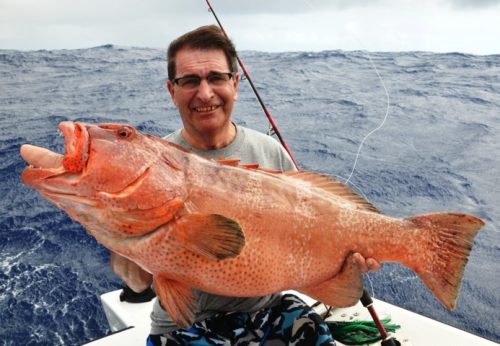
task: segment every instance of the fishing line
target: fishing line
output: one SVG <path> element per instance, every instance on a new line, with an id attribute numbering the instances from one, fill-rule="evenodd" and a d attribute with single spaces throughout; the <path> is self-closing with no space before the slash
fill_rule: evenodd
<path id="1" fill-rule="evenodd" d="M 382 78 L 370 55 L 366 52 L 368 58 L 382 85 L 386 95 L 387 103 L 386 113 L 381 123 L 364 137 L 359 146 L 351 172 L 348 178 L 346 179 L 345 184 L 348 184 L 354 173 L 360 154 L 363 145 L 368 137 L 383 127 L 389 114 L 390 104 L 390 100 L 388 91 Z M 270 114 L 262 101 L 258 92 L 254 86 L 243 63 L 237 55 L 238 62 L 244 73 L 243 74 L 249 82 L 268 119 L 273 131 L 274 131 L 287 151 L 290 155 L 298 170 L 298 166 L 293 155 L 288 147 L 280 135 L 278 130 Z M 211 4 L 209 0 L 206 0 L 209 10 L 213 15 L 222 31 L 227 38 L 226 33 Z M 307 6 L 314 10 L 316 9 L 306 0 L 302 0 Z M 369 276 L 367 276 L 371 286 L 372 294 L 373 296 L 373 285 Z M 365 292 L 367 294 L 366 289 Z"/>
<path id="2" fill-rule="evenodd" d="M 344 183 L 348 184 L 355 170 L 360 154 L 362 148 L 367 138 L 377 131 L 383 127 L 387 119 L 389 114 L 390 104 L 390 97 L 388 91 L 382 78 L 379 72 L 370 55 L 366 51 L 366 54 L 373 68 L 377 75 L 386 95 L 386 102 L 387 102 L 385 115 L 381 123 L 364 137 L 359 146 L 351 172 L 349 176 Z"/>
<path id="3" fill-rule="evenodd" d="M 258 92 L 254 86 L 248 73 L 240 58 L 237 55 L 237 59 L 239 64 L 247 78 L 264 112 L 268 118 L 269 122 L 285 149 L 289 154 L 297 170 L 299 170 L 299 168 L 292 153 L 284 140 L 281 136 L 277 127 L 272 117 L 262 101 Z M 383 86 L 387 97 L 387 107 L 386 114 L 381 124 L 376 128 L 366 135 L 359 146 L 355 161 L 350 175 L 346 181 L 346 185 L 348 183 L 354 172 L 362 146 L 367 138 L 383 126 L 388 116 L 389 110 L 389 95 L 381 77 L 377 69 L 370 56 L 368 55 L 370 61 L 377 74 L 377 75 Z M 363 291 L 363 296 L 361 299 L 362 304 L 367 308 L 375 323 L 382 338 L 387 338 L 387 333 L 383 325 L 381 324 L 376 312 L 372 305 L 372 301 L 370 295 L 365 288 Z M 205 0 L 223 33 L 227 38 L 227 35 L 212 6 L 211 5 L 209 0 Z M 370 284 L 372 287 L 372 296 L 373 294 L 373 286 L 370 279 Z M 312 8 L 310 4 L 303 0 L 307 4 Z M 328 317 L 327 313 L 324 319 Z M 390 343 L 394 345 L 396 343 Z"/>
<path id="4" fill-rule="evenodd" d="M 350 173 L 348 177 L 345 181 L 345 184 L 349 184 L 352 177 L 355 171 L 360 155 L 363 146 L 365 142 L 370 136 L 383 127 L 387 119 L 389 114 L 390 104 L 390 99 L 388 91 L 382 78 L 376 66 L 367 50 L 365 48 L 364 52 L 369 60 L 371 65 L 377 76 L 385 92 L 387 105 L 386 106 L 386 110 L 385 115 L 381 123 L 375 128 L 366 135 L 361 142 L 358 147 L 357 153 L 355 157 L 354 163 Z M 302 0 L 310 9 L 315 10 L 317 9 L 307 0 Z M 366 46 L 358 39 L 358 43 L 360 43 L 362 47 Z"/>
<path id="5" fill-rule="evenodd" d="M 368 137 L 383 127 L 387 119 L 389 114 L 390 104 L 390 98 L 389 93 L 381 76 L 369 53 L 366 50 L 365 52 L 382 86 L 386 95 L 386 102 L 387 102 L 385 115 L 381 123 L 364 137 L 359 146 L 351 172 L 348 178 L 346 179 L 345 184 L 349 183 L 351 178 L 353 175 L 363 146 Z M 370 285 L 371 296 L 375 298 L 374 286 L 373 288 L 373 283 L 368 272 L 366 278 Z M 363 194 L 363 195 L 367 201 L 369 199 Z"/>
<path id="6" fill-rule="evenodd" d="M 364 53 L 367 57 L 370 62 L 372 68 L 375 72 L 384 90 L 386 97 L 386 111 L 384 117 L 379 125 L 377 126 L 367 134 L 365 136 L 360 143 L 357 151 L 351 171 L 348 177 L 345 181 L 346 186 L 348 184 L 355 187 L 368 202 L 368 199 L 362 191 L 358 188 L 350 181 L 355 172 L 358 161 L 364 144 L 368 138 L 383 127 L 389 115 L 390 105 L 390 98 L 389 93 L 385 85 L 384 81 L 377 68 L 371 56 L 365 48 Z M 368 272 L 366 276 L 370 286 L 371 296 L 375 297 L 375 293 L 372 281 Z M 317 9 L 307 0 L 302 0 L 310 9 L 315 10 Z M 358 38 L 357 40 L 361 47 L 366 47 Z"/>

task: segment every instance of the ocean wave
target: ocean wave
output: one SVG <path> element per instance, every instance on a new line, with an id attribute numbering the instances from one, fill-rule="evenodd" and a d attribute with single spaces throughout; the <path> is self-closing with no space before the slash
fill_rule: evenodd
<path id="1" fill-rule="evenodd" d="M 497 109 L 500 105 L 500 55 L 478 56 L 460 53 L 392 52 L 337 51 L 272 53 L 244 51 L 241 55 L 256 85 L 302 167 L 334 176 L 341 180 L 351 172 L 358 148 L 364 136 L 378 126 L 388 110 L 387 123 L 364 143 L 350 184 L 385 213 L 402 216 L 444 209 L 465 210 L 485 218 L 489 223 L 478 237 L 469 264 L 473 270 L 466 271 L 464 286 L 456 313 L 445 311 L 411 273 L 400 267 L 389 265 L 372 279 L 377 297 L 500 342 L 500 317 L 494 309 L 500 302 L 496 277 L 500 277 L 497 261 L 500 234 L 495 229 L 500 219 L 497 203 L 500 164 L 497 159 L 500 125 Z M 19 182 L 19 177 L 24 166 L 17 149 L 25 142 L 61 151 L 65 141 L 57 135 L 57 123 L 67 120 L 90 122 L 120 122 L 132 124 L 142 131 L 162 136 L 181 126 L 179 117 L 165 89 L 166 71 L 165 52 L 160 49 L 124 47 L 107 44 L 87 49 L 20 52 L 0 49 L 0 172 L 1 176 L 0 247 L 0 307 L 2 314 L 1 337 L 7 345 L 45 344 L 49 345 L 79 344 L 109 332 L 97 295 L 119 287 L 120 282 L 108 268 L 108 252 L 87 235 L 84 229 Z M 267 131 L 267 123 L 246 81 L 242 81 L 233 121 Z M 389 93 L 389 108 L 377 70 Z"/>

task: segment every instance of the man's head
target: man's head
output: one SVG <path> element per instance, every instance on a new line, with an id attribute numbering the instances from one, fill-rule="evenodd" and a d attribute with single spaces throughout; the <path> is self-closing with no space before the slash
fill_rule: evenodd
<path id="1" fill-rule="evenodd" d="M 224 54 L 231 72 L 235 73 L 238 71 L 237 56 L 236 50 L 234 45 L 230 39 L 226 37 L 220 28 L 214 25 L 210 25 L 206 26 L 203 26 L 184 34 L 170 43 L 167 53 L 168 71 L 168 77 L 172 82 L 176 75 L 176 56 L 179 51 L 184 48 L 189 48 L 195 50 L 221 50 Z"/>
<path id="2" fill-rule="evenodd" d="M 190 144 L 200 149 L 219 148 L 229 144 L 234 139 L 235 130 L 231 123 L 231 115 L 238 93 L 239 76 L 237 72 L 237 65 L 236 52 L 233 44 L 217 26 L 204 26 L 187 33 L 172 42 L 168 50 L 168 73 L 167 88 L 175 105 L 178 109 L 184 126 L 183 137 Z"/>

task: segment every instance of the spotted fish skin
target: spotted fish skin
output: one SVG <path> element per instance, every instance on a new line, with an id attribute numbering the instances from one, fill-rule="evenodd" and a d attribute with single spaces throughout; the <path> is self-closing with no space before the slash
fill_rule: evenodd
<path id="1" fill-rule="evenodd" d="M 455 307 L 465 266 L 475 236 L 484 223 L 474 216 L 456 212 L 442 212 L 403 218 L 395 218 L 381 214 L 370 204 L 342 184 L 326 176 L 310 172 L 277 173 L 249 166 L 242 167 L 232 160 L 208 160 L 164 140 L 140 133 L 131 126 L 120 124 L 92 124 L 64 122 L 58 126 L 65 137 L 65 155 L 30 145 L 21 147 L 21 155 L 30 165 L 22 174 L 23 181 L 86 228 L 101 244 L 135 262 L 153 275 L 156 289 L 162 304 L 176 323 L 184 327 L 192 324 L 196 307 L 191 288 L 221 295 L 245 297 L 259 296 L 290 289 L 295 289 L 330 305 L 341 307 L 355 304 L 362 294 L 362 274 L 350 255 L 357 253 L 380 262 L 397 262 L 415 271 L 432 293 L 449 309 Z"/>

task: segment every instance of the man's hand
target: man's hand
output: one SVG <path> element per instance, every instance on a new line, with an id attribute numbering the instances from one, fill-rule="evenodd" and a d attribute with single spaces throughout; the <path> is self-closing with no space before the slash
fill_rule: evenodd
<path id="1" fill-rule="evenodd" d="M 152 274 L 148 273 L 135 263 L 126 258 L 115 253 L 111 251 L 110 264 L 111 268 L 113 272 L 119 276 L 126 284 L 130 289 L 137 293 L 142 292 L 150 286 L 153 280 Z"/>
<path id="2" fill-rule="evenodd" d="M 368 258 L 366 259 L 359 253 L 353 253 L 353 258 L 363 273 L 366 273 L 370 271 L 378 272 L 380 270 L 380 266 L 379 262 L 372 258 Z"/>

